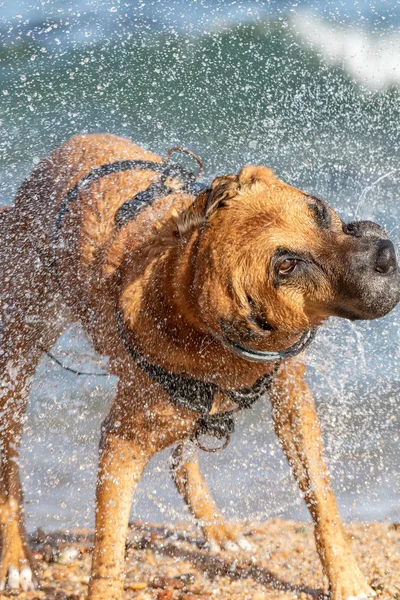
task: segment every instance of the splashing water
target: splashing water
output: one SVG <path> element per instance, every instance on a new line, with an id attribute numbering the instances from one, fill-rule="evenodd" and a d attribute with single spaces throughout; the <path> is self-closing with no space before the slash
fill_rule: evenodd
<path id="1" fill-rule="evenodd" d="M 394 30 L 400 24 L 395 2 L 352 2 L 305 2 L 296 3 L 197 1 L 113 2 L 86 0 L 72 4 L 53 0 L 41 3 L 19 0 L 1 6 L 2 110 L 0 125 L 0 197 L 3 204 L 11 204 L 16 188 L 41 158 L 75 132 L 108 131 L 128 137 L 150 149 L 161 153 L 174 144 L 194 149 L 207 164 L 206 181 L 218 174 L 236 171 L 245 163 L 271 165 L 283 180 L 326 199 L 346 218 L 370 218 L 384 225 L 399 244 L 399 208 L 397 184 L 400 111 L 399 42 Z M 399 425 L 399 309 L 376 323 L 352 323 L 336 320 L 324 327 L 309 354 L 309 378 L 318 403 L 332 472 L 343 517 L 355 519 L 400 518 Z M 24 433 L 22 464 L 29 527 L 68 527 L 92 523 L 99 426 L 115 391 L 115 379 L 75 378 L 44 359 L 36 377 Z M 308 518 L 272 429 L 267 400 L 241 416 L 231 446 L 218 457 L 201 456 L 205 472 L 220 506 L 229 518 L 263 519 L 272 515 Z M 182 519 L 187 516 L 166 473 L 167 452 L 153 459 L 135 499 L 135 516 L 152 520 Z M 87 349 L 80 329 L 72 328 L 61 339 L 54 350 L 57 356 L 71 358 L 85 370 L 93 370 L 93 361 L 83 358 Z"/>
<path id="2" fill-rule="evenodd" d="M 388 177 L 399 171 L 399 169 L 394 169 L 381 176 L 369 185 L 365 187 L 360 195 L 355 211 L 355 217 L 357 220 L 360 216 L 360 211 L 364 203 L 365 203 L 367 194 L 379 183 Z"/>

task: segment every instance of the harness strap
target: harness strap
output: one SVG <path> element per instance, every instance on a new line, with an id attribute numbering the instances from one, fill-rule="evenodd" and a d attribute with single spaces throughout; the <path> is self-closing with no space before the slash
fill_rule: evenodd
<path id="1" fill-rule="evenodd" d="M 114 223 L 117 230 L 124 226 L 128 222 L 135 219 L 146 207 L 152 205 L 154 201 L 172 192 L 172 187 L 167 186 L 164 182 L 160 181 L 152 184 L 145 190 L 137 193 L 132 199 L 122 204 L 116 213 Z"/>
<path id="2" fill-rule="evenodd" d="M 117 310 L 116 317 L 118 332 L 126 349 L 134 361 L 152 380 L 160 385 L 171 397 L 176 405 L 180 407 L 198 412 L 205 416 L 208 414 L 212 406 L 214 395 L 218 388 L 213 383 L 206 383 L 199 380 L 174 373 L 168 371 L 159 365 L 148 362 L 142 354 L 135 349 L 129 341 L 123 324 L 123 320 L 121 312 Z"/>
<path id="3" fill-rule="evenodd" d="M 276 362 L 274 369 L 269 373 L 266 374 L 261 377 L 249 388 L 244 388 L 237 390 L 225 392 L 229 397 L 232 400 L 236 403 L 240 410 L 251 408 L 255 402 L 257 402 L 263 395 L 267 393 L 272 383 L 274 377 L 279 367 L 279 362 Z"/>
<path id="4" fill-rule="evenodd" d="M 53 254 L 53 267 L 57 261 L 57 249 L 59 233 L 72 202 L 76 201 L 80 192 L 88 188 L 91 184 L 108 175 L 135 170 L 150 170 L 161 174 L 160 181 L 150 185 L 147 189 L 135 195 L 133 199 L 126 202 L 118 209 L 115 220 L 118 229 L 138 215 L 144 209 L 157 199 L 175 191 L 164 183 L 168 178 L 177 179 L 181 182 L 180 190 L 190 194 L 196 194 L 207 186 L 196 182 L 197 175 L 187 170 L 178 164 L 166 162 L 159 162 L 140 160 L 120 160 L 94 168 L 90 173 L 79 180 L 63 199 L 56 215 L 52 242 Z M 173 151 L 180 150 L 192 156 L 196 156 L 189 151 L 173 147 Z M 203 172 L 201 167 L 199 173 Z"/>
<path id="5" fill-rule="evenodd" d="M 57 232 L 61 229 L 63 222 L 65 216 L 69 210 L 70 204 L 77 199 L 79 192 L 88 188 L 91 184 L 108 175 L 133 170 L 151 170 L 160 173 L 164 173 L 167 165 L 164 163 L 159 163 L 151 161 L 137 160 L 122 160 L 96 167 L 87 175 L 78 181 L 72 189 L 67 194 L 62 201 L 56 216 L 55 223 L 55 228 Z"/>
<path id="6" fill-rule="evenodd" d="M 121 205 L 115 216 L 115 228 L 118 230 L 128 223 L 130 221 L 135 219 L 146 207 L 151 206 L 154 202 L 162 197 L 172 193 L 177 190 L 167 185 L 162 181 L 151 184 L 147 189 L 139 192 L 130 200 Z M 194 182 L 185 182 L 185 184 L 180 186 L 180 191 L 195 195 L 207 187 L 205 184 Z"/>
<path id="7" fill-rule="evenodd" d="M 224 390 L 215 384 L 202 381 L 182 375 L 171 373 L 159 365 L 148 362 L 146 358 L 131 345 L 124 327 L 122 313 L 118 310 L 116 316 L 118 332 L 126 349 L 138 367 L 146 373 L 150 379 L 161 386 L 171 398 L 175 405 L 193 411 L 199 412 L 201 416 L 196 423 L 196 429 L 194 435 L 194 439 L 199 447 L 203 450 L 213 452 L 224 449 L 228 445 L 231 435 L 234 431 L 234 422 L 233 415 L 241 410 L 249 408 L 267 392 L 279 367 L 277 362 L 273 371 L 262 376 L 249 388 L 243 388 L 239 390 L 229 391 Z M 212 415 L 209 414 L 212 407 L 214 396 L 218 390 L 238 405 L 236 409 L 230 410 Z M 199 438 L 203 435 L 213 436 L 219 440 L 226 439 L 222 446 L 215 448 L 210 448 L 202 445 Z"/>

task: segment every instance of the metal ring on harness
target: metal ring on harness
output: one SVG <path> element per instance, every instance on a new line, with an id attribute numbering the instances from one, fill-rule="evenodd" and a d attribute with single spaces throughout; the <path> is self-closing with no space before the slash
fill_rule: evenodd
<path id="1" fill-rule="evenodd" d="M 220 413 L 212 414 L 205 414 L 197 421 L 195 431 L 192 438 L 195 444 L 203 451 L 212 453 L 224 450 L 230 442 L 230 438 L 235 428 L 235 424 L 233 418 L 234 414 L 240 411 L 240 407 Z M 203 435 L 208 435 L 213 437 L 218 440 L 225 440 L 224 443 L 216 447 L 207 447 L 200 442 L 200 437 Z"/>
<path id="2" fill-rule="evenodd" d="M 202 175 L 204 171 L 204 164 L 200 158 L 192 151 L 188 149 L 179 147 L 171 147 L 168 151 L 166 155 L 166 161 L 168 161 L 173 153 L 176 152 L 180 152 L 188 154 L 191 157 L 197 162 L 199 166 L 199 170 L 196 176 L 196 178 L 200 177 L 200 175 Z"/>
<path id="3" fill-rule="evenodd" d="M 222 451 L 229 445 L 230 441 L 230 434 L 226 434 L 225 441 L 221 446 L 213 447 L 208 447 L 203 445 L 199 440 L 200 435 L 203 435 L 200 430 L 197 430 L 194 435 L 194 440 L 197 447 L 201 450 L 205 452 L 211 453 L 215 453 L 221 451 Z"/>

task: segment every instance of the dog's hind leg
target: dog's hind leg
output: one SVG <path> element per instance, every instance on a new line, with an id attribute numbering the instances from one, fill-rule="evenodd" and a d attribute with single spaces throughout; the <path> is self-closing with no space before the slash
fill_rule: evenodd
<path id="1" fill-rule="evenodd" d="M 244 537 L 240 536 L 237 527 L 227 524 L 223 516 L 214 500 L 201 472 L 196 449 L 192 442 L 187 441 L 177 445 L 172 455 L 171 468 L 171 473 L 174 482 L 179 492 L 183 497 L 191 512 L 195 517 L 212 549 L 223 549 L 233 551 L 243 550 L 251 551 L 251 545 Z"/>
<path id="2" fill-rule="evenodd" d="M 28 399 L 30 384 L 37 362 L 31 360 L 26 342 L 27 327 L 21 307 L 22 299 L 30 293 L 28 281 L 29 277 L 23 274 L 25 257 L 23 240 L 19 239 L 16 227 L 13 227 L 15 220 L 15 208 L 4 206 L 0 212 L 0 423 L 0 452 L 1 456 L 0 479 L 0 522 L 1 544 L 0 573 L 0 590 L 9 589 L 15 591 L 32 588 L 32 561 L 26 538 L 23 510 L 23 498 L 19 476 L 18 457 L 23 421 Z M 29 261 L 29 257 L 27 261 L 29 271 Z"/>
<path id="3" fill-rule="evenodd" d="M 37 234 L 23 227 L 20 214 L 14 207 L 0 212 L 0 424 L 0 447 L 1 457 L 0 480 L 0 530 L 1 536 L 0 589 L 7 588 L 15 592 L 33 587 L 33 563 L 27 542 L 24 519 L 23 495 L 19 476 L 18 457 L 25 412 L 32 380 L 41 356 L 40 344 L 50 347 L 57 338 L 62 327 L 55 321 L 57 293 L 37 255 L 34 244 Z"/>
<path id="4" fill-rule="evenodd" d="M 275 430 L 304 497 L 314 523 L 316 543 L 324 571 L 327 576 L 332 600 L 346 600 L 350 598 L 364 598 L 374 594 L 356 563 L 350 548 L 336 504 L 324 458 L 320 428 L 311 393 L 303 378 L 305 369 L 301 363 L 296 362 L 292 363 L 288 362 L 282 366 L 275 378 L 270 393 Z"/>
<path id="5" fill-rule="evenodd" d="M 32 589 L 35 584 L 35 567 L 30 551 L 25 530 L 23 494 L 19 474 L 19 451 L 26 410 L 31 386 L 36 369 L 42 355 L 42 351 L 27 344 L 17 342 L 29 339 L 29 332 L 22 326 L 16 334 L 15 329 L 11 336 L 17 343 L 7 351 L 7 343 L 1 347 L 4 353 L 0 361 L 0 419 L 1 423 L 0 432 L 1 465 L 0 472 L 0 520 L 1 542 L 0 577 L 0 590 L 7 588 L 14 591 Z M 54 342 L 54 338 L 49 336 L 45 338 L 49 345 Z M 54 332 L 58 338 L 59 332 L 55 326 Z"/>
<path id="6" fill-rule="evenodd" d="M 9 358 L 1 370 L 2 378 L 0 396 L 0 409 L 2 426 L 1 431 L 0 509 L 0 523 L 2 543 L 0 566 L 0 590 L 7 588 L 13 591 L 21 589 L 25 591 L 33 588 L 34 567 L 26 535 L 24 520 L 23 495 L 19 476 L 18 457 L 24 417 L 28 399 L 30 385 L 34 372 L 31 364 L 27 364 L 18 357 Z"/>

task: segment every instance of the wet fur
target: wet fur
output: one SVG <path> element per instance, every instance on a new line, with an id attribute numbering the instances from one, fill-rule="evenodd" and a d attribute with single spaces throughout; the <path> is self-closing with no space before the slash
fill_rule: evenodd
<path id="1" fill-rule="evenodd" d="M 133 364 L 119 336 L 114 315 L 120 310 L 133 342 L 138 344 L 149 360 L 175 372 L 182 372 L 199 379 L 210 380 L 225 389 L 247 387 L 273 366 L 245 362 L 216 341 L 214 334 L 228 329 L 233 338 L 266 350 L 280 350 L 297 341 L 300 332 L 321 323 L 331 312 L 329 305 L 337 297 L 337 276 L 349 243 L 343 234 L 340 218 L 332 212 L 332 230 L 321 230 L 307 205 L 304 193 L 281 182 L 265 167 L 244 167 L 239 174 L 216 178 L 209 189 L 194 199 L 178 191 L 162 199 L 117 232 L 113 226 L 117 208 L 159 177 L 151 171 L 122 173 L 106 176 L 80 193 L 65 218 L 59 235 L 56 265 L 53 250 L 55 218 L 62 199 L 73 186 L 96 166 L 122 159 L 162 160 L 127 140 L 108 135 L 86 135 L 73 138 L 40 163 L 18 190 L 14 207 L 0 212 L 3 351 L 0 362 L 5 389 L 0 399 L 3 416 L 3 439 L 0 487 L 0 519 L 3 541 L 0 581 L 6 582 L 10 566 L 33 565 L 27 548 L 23 515 L 23 502 L 17 467 L 22 424 L 32 378 L 42 354 L 41 347 L 50 348 L 69 321 L 79 319 L 97 351 L 110 356 L 110 370 L 119 377 L 118 394 L 103 426 L 97 493 L 96 539 L 89 595 L 90 600 L 120 600 L 123 592 L 124 543 L 132 492 L 150 456 L 175 443 L 173 478 L 209 540 L 222 545 L 238 541 L 237 532 L 225 524 L 200 473 L 195 453 L 185 451 L 185 441 L 192 434 L 197 414 L 174 406 L 164 392 Z M 315 521 L 317 547 L 335 600 L 371 591 L 351 556 L 324 465 L 316 414 L 300 362 L 282 365 L 271 393 L 275 428 Z M 328 274 L 314 272 L 298 284 L 278 285 L 266 268 L 278 249 L 289 244 L 311 254 L 333 271 Z M 223 395 L 216 395 L 214 412 L 227 403 Z M 266 332 L 256 324 L 266 319 L 275 330 Z"/>

